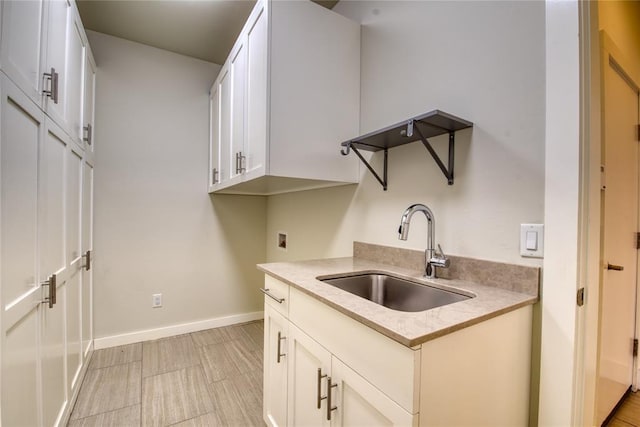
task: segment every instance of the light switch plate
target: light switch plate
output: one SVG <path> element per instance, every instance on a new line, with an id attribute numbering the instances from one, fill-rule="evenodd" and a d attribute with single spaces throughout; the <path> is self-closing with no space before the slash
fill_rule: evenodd
<path id="1" fill-rule="evenodd" d="M 543 258 L 544 242 L 544 224 L 521 224 L 520 233 L 520 254 L 524 257 Z M 534 248 L 532 249 L 526 249 L 528 248 Z"/>

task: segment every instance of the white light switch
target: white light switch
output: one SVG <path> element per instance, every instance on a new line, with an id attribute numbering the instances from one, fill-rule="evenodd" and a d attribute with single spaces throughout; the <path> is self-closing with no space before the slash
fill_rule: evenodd
<path id="1" fill-rule="evenodd" d="M 544 238 L 544 224 L 521 224 L 520 237 L 520 254 L 523 256 L 528 257 L 543 258 Z"/>
<path id="2" fill-rule="evenodd" d="M 527 231 L 526 234 L 526 249 L 535 251 L 537 248 L 537 233 L 533 231 Z"/>

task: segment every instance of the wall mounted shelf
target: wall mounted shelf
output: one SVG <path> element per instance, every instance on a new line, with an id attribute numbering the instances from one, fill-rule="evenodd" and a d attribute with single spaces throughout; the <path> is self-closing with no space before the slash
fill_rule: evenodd
<path id="1" fill-rule="evenodd" d="M 420 140 L 431 155 L 447 179 L 449 186 L 454 183 L 454 158 L 455 132 L 473 126 L 473 123 L 444 112 L 435 110 L 393 125 L 341 143 L 342 148 L 341 153 L 346 156 L 352 150 L 359 158 L 380 183 L 385 191 L 387 190 L 387 169 L 388 149 L 407 144 Z M 427 139 L 449 133 L 448 165 L 446 167 Z M 379 175 L 361 154 L 360 150 L 376 152 L 384 150 L 383 177 Z"/>

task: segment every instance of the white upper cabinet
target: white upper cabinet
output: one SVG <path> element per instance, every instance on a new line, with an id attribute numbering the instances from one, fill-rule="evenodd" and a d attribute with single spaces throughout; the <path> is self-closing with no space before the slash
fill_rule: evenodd
<path id="1" fill-rule="evenodd" d="M 43 91 L 45 95 L 45 111 L 57 123 L 77 142 L 82 141 L 82 90 L 85 42 L 82 26 L 75 4 L 65 0 L 53 0 L 48 2 L 47 25 L 47 39 L 45 59 L 45 73 L 52 75 L 45 78 Z"/>
<path id="2" fill-rule="evenodd" d="M 22 1 L 17 0 L 13 1 L 2 1 L 2 20 L 0 58 L 2 69 L 15 84 L 19 87 L 35 102 L 39 105 L 41 98 L 42 64 L 41 45 L 43 41 L 43 9 L 45 5 L 43 0 L 36 0 Z"/>
<path id="3" fill-rule="evenodd" d="M 95 100 L 96 65 L 90 48 L 87 43 L 85 50 L 84 77 L 83 86 L 83 94 L 82 133 L 82 138 L 84 142 L 85 152 L 93 157 L 95 147 L 94 134 Z"/>
<path id="4" fill-rule="evenodd" d="M 211 90 L 211 96 L 220 100 L 211 110 L 211 157 L 209 191 L 236 194 L 272 194 L 358 182 L 359 172 L 357 161 L 340 155 L 339 143 L 358 134 L 359 126 L 360 26 L 346 18 L 309 1 L 291 2 L 278 2 L 259 0 L 253 10 Z"/>

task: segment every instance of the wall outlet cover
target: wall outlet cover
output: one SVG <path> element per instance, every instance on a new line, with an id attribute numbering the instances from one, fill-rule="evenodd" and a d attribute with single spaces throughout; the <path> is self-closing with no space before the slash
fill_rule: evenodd
<path id="1" fill-rule="evenodd" d="M 152 297 L 152 308 L 157 308 L 162 307 L 162 294 L 153 294 Z"/>

